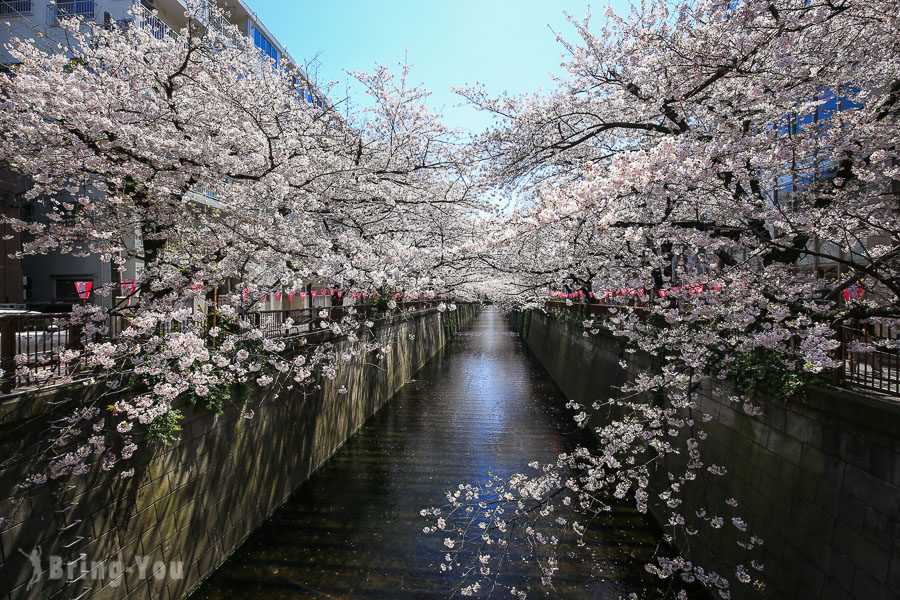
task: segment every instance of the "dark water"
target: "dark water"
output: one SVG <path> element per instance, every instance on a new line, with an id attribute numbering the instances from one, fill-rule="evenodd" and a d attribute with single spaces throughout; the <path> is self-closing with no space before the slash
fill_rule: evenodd
<path id="1" fill-rule="evenodd" d="M 528 357 L 518 337 L 509 330 L 501 313 L 485 308 L 470 327 L 432 360 L 308 482 L 240 547 L 194 595 L 192 599 L 395 598 L 448 598 L 455 581 L 438 573 L 442 536 L 424 535 L 421 508 L 442 504 L 444 492 L 462 482 L 480 482 L 489 471 L 501 475 L 527 471 L 530 460 L 553 461 L 557 454 L 587 440 L 574 431 L 561 395 L 544 371 Z M 652 582 L 641 568 L 659 539 L 646 519 L 623 504 L 592 523 L 589 549 L 569 547 L 559 554 L 560 566 L 554 590 L 544 591 L 533 568 L 515 564 L 507 576 L 526 588 L 531 583 L 530 597 L 613 598 L 647 590 Z M 501 590 L 495 597 L 511 597 Z"/>

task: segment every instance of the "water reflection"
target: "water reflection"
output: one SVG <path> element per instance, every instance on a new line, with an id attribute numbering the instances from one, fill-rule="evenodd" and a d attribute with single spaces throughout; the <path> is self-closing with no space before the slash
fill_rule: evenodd
<path id="1" fill-rule="evenodd" d="M 552 461 L 558 453 L 586 440 L 574 431 L 558 391 L 544 372 L 528 358 L 519 339 L 506 326 L 503 316 L 492 308 L 482 311 L 474 324 L 429 364 L 310 480 L 299 489 L 192 597 L 196 599 L 253 598 L 447 598 L 454 582 L 437 572 L 439 538 L 420 533 L 425 524 L 418 511 L 442 502 L 444 491 L 463 481 L 482 481 L 488 471 L 501 475 L 525 471 L 530 460 Z M 657 543 L 657 536 L 644 518 L 623 505 L 592 525 L 589 548 L 571 548 L 562 553 L 555 591 L 532 590 L 531 597 L 616 598 L 644 589 L 651 583 L 641 564 Z M 516 582 L 539 581 L 537 573 L 518 565 L 507 576 Z"/>

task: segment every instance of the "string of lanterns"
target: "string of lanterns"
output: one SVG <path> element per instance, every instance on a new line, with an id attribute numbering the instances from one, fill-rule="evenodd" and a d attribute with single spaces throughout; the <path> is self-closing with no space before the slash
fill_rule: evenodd
<path id="1" fill-rule="evenodd" d="M 551 292 L 550 296 L 557 299 L 582 300 L 588 298 L 592 300 L 599 300 L 619 298 L 636 298 L 640 300 L 649 300 L 653 295 L 653 291 L 643 288 L 628 288 L 624 287 L 619 289 L 585 292 L 581 290 L 569 293 L 558 291 Z M 670 296 L 678 296 L 685 293 L 691 296 L 710 291 L 718 293 L 724 289 L 724 284 L 702 282 L 698 283 L 674 286 L 668 288 L 656 290 L 656 295 L 661 298 L 666 298 Z M 842 295 L 845 301 L 862 299 L 865 294 L 865 288 L 861 285 L 855 284 L 849 286 L 843 290 Z"/>

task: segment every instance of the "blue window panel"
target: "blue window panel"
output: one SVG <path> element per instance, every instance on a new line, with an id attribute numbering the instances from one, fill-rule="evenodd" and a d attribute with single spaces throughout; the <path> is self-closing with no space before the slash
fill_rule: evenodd
<path id="1" fill-rule="evenodd" d="M 258 28 L 254 27 L 253 30 L 253 38 L 255 46 L 263 52 L 267 56 L 272 59 L 275 65 L 278 66 L 280 61 L 279 53 L 276 47 Z"/>
<path id="2" fill-rule="evenodd" d="M 825 100 L 818 108 L 818 119 L 822 121 L 831 119 L 835 112 L 840 111 L 840 98 L 829 90 L 825 91 Z"/>
<path id="3" fill-rule="evenodd" d="M 841 89 L 841 95 L 839 101 L 839 110 L 849 110 L 862 108 L 864 105 L 851 99 L 858 96 L 862 90 L 858 87 L 850 85 L 844 85 Z"/>

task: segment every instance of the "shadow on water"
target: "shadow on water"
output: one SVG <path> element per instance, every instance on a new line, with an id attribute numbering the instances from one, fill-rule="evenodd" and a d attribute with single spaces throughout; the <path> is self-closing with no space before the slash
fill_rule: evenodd
<path id="1" fill-rule="evenodd" d="M 441 539 L 421 533 L 426 521 L 418 514 L 421 508 L 443 504 L 444 492 L 462 482 L 482 482 L 489 471 L 502 476 L 525 471 L 530 460 L 551 461 L 560 453 L 586 441 L 583 432 L 575 432 L 563 398 L 549 377 L 530 357 L 499 311 L 489 308 L 481 312 L 472 325 L 426 365 L 401 391 L 280 508 L 194 594 L 191 599 L 398 598 L 444 598 L 451 592 L 454 581 L 438 573 Z M 561 552 L 555 590 L 546 594 L 551 597 L 578 598 L 617 598 L 645 590 L 654 583 L 642 566 L 659 541 L 658 533 L 643 515 L 624 503 L 592 524 L 588 548 L 570 547 Z M 537 571 L 515 563 L 509 576 L 521 582 L 540 583 Z"/>

